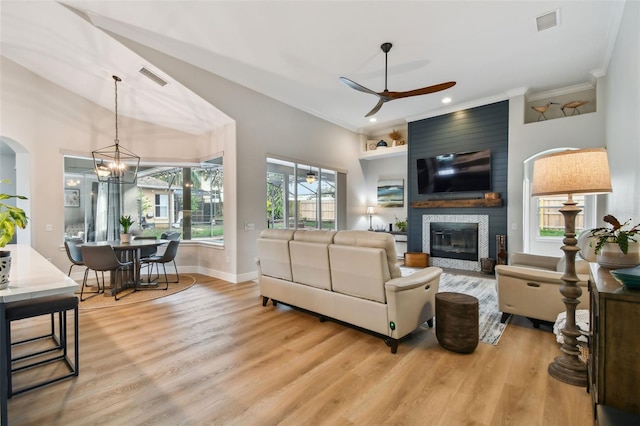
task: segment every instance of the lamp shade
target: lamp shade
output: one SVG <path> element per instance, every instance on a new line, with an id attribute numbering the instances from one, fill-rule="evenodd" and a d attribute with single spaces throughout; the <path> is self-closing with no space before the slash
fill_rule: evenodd
<path id="1" fill-rule="evenodd" d="M 366 212 L 366 214 L 371 215 L 375 214 L 375 207 L 371 206 L 368 206 Z"/>
<path id="2" fill-rule="evenodd" d="M 604 148 L 596 148 L 592 149 L 569 150 L 546 155 L 535 160 L 533 173 L 532 196 L 539 196 L 569 194 L 588 194 L 607 193 L 612 191 L 610 173 L 607 153 Z"/>

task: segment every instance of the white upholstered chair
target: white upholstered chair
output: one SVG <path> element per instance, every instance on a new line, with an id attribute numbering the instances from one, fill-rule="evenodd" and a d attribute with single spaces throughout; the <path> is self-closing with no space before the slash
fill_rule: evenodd
<path id="1" fill-rule="evenodd" d="M 560 291 L 565 262 L 564 255 L 557 257 L 536 255 L 525 253 L 515 253 L 511 255 L 510 265 L 499 265 L 495 267 L 499 309 L 502 314 L 501 322 L 505 322 L 510 315 L 519 315 L 529 318 L 537 328 L 541 322 L 552 323 L 556 321 L 558 314 L 566 310 Z M 596 258 L 593 247 L 590 246 L 589 230 L 585 230 L 578 237 L 577 246 L 581 249 L 576 256 L 576 271 L 582 291 L 580 303 L 575 309 L 588 309 L 587 281 L 589 272 L 588 267 L 588 262 L 595 262 Z"/>

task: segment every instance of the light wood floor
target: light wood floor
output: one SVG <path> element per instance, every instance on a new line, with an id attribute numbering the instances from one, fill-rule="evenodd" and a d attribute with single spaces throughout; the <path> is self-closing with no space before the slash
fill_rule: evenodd
<path id="1" fill-rule="evenodd" d="M 13 397 L 9 402 L 10 425 L 143 425 L 208 424 L 231 425 L 366 425 L 387 424 L 426 425 L 593 425 L 589 395 L 585 390 L 556 381 L 547 374 L 547 365 L 560 351 L 551 331 L 533 329 L 522 317 L 509 324 L 497 347 L 481 343 L 473 354 L 459 355 L 440 348 L 433 329 L 419 329 L 402 342 L 393 356 L 381 338 L 332 322 L 321 323 L 316 317 L 282 305 L 262 307 L 256 282 L 233 284 L 196 274 L 199 283 L 184 292 L 141 304 L 80 312 L 80 377 Z M 14 338 L 47 324 L 39 318 L 16 323 Z"/>

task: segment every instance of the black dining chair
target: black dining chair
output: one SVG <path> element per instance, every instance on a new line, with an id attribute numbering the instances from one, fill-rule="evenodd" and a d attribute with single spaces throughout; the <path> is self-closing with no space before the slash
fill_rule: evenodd
<path id="1" fill-rule="evenodd" d="M 148 268 L 148 280 L 151 281 L 151 276 L 154 264 L 157 268 L 158 278 L 159 278 L 159 265 L 163 266 L 165 281 L 164 281 L 166 285 L 164 289 L 168 289 L 168 285 L 169 283 L 166 271 L 166 264 L 172 262 L 173 262 L 176 275 L 176 281 L 172 281 L 172 283 L 179 283 L 179 276 L 175 259 L 180 241 L 181 240 L 171 240 L 163 254 L 149 257 L 143 261 L 141 258 L 141 263 L 147 264 Z"/>
<path id="2" fill-rule="evenodd" d="M 120 272 L 122 284 L 125 280 L 125 271 L 129 269 L 133 269 L 133 261 L 120 261 L 114 250 L 110 245 L 88 246 L 83 245 L 81 248 L 85 265 L 88 269 L 85 272 L 80 298 L 83 302 L 83 292 L 86 285 L 88 270 L 91 269 L 102 272 L 102 293 L 105 289 L 104 272 L 109 271 L 115 275 L 112 280 L 114 287 L 114 296 L 115 300 L 119 300 L 118 293 L 118 272 Z M 98 281 L 98 287 L 101 285 Z"/>

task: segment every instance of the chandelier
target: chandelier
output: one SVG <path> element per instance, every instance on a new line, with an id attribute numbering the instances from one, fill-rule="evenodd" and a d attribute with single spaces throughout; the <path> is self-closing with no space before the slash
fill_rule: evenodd
<path id="1" fill-rule="evenodd" d="M 306 181 L 308 184 L 312 184 L 316 181 L 317 177 L 315 173 L 310 168 L 308 173 L 306 175 Z"/>
<path id="2" fill-rule="evenodd" d="M 136 182 L 140 157 L 129 150 L 119 145 L 118 132 L 118 84 L 121 80 L 119 77 L 114 75 L 113 77 L 115 84 L 115 144 L 92 152 L 94 164 L 94 169 L 99 181 L 120 184 L 132 184 Z"/>

